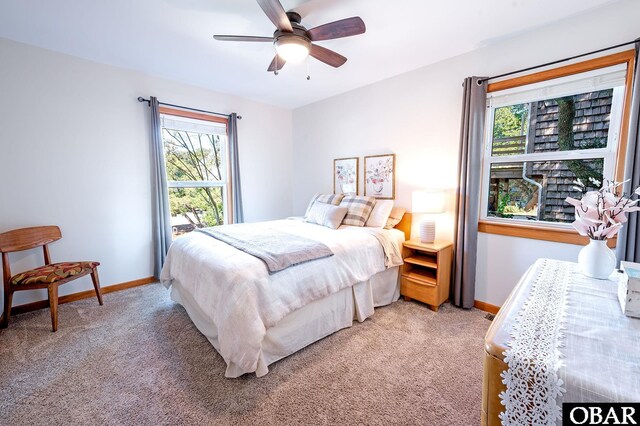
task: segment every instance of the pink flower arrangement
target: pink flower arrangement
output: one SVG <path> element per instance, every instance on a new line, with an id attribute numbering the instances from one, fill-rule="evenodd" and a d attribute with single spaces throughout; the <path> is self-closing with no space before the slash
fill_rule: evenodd
<path id="1" fill-rule="evenodd" d="M 391 175 L 393 171 L 393 160 L 389 158 L 388 159 L 379 161 L 381 162 L 372 169 L 367 171 L 367 181 L 374 184 L 379 183 L 388 182 Z"/>
<path id="2" fill-rule="evenodd" d="M 580 234 L 595 240 L 606 240 L 613 237 L 622 227 L 627 220 L 626 213 L 640 211 L 640 206 L 637 206 L 640 198 L 632 200 L 633 194 L 628 198 L 618 193 L 617 188 L 624 183 L 607 181 L 600 190 L 585 192 L 585 185 L 578 179 L 574 188 L 584 193 L 580 200 L 569 197 L 564 200 L 575 207 L 575 221 L 571 224 Z M 594 185 L 601 185 L 598 180 L 589 178 Z M 640 196 L 640 186 L 633 193 Z"/>

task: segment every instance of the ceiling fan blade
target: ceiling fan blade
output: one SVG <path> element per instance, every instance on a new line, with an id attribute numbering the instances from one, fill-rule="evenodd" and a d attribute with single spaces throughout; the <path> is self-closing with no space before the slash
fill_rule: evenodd
<path id="1" fill-rule="evenodd" d="M 364 33 L 366 31 L 366 27 L 363 21 L 360 17 L 352 17 L 329 23 L 313 28 L 307 31 L 309 38 L 313 41 L 317 41 L 328 40 L 352 36 Z"/>
<path id="2" fill-rule="evenodd" d="M 271 72 L 278 71 L 283 68 L 284 64 L 285 66 L 286 61 L 277 55 L 275 55 L 271 63 L 268 68 L 268 72 Z M 277 61 L 277 69 L 276 66 L 276 59 Z"/>
<path id="3" fill-rule="evenodd" d="M 230 41 L 253 42 L 273 42 L 273 37 L 249 36 L 245 36 L 223 35 L 214 35 L 213 38 L 217 40 L 224 41 Z"/>
<path id="4" fill-rule="evenodd" d="M 278 0 L 257 0 L 257 2 L 267 16 L 276 27 L 280 30 L 286 32 L 293 32 L 293 29 L 284 9 L 281 4 Z"/>
<path id="5" fill-rule="evenodd" d="M 309 54 L 313 57 L 327 64 L 337 68 L 343 65 L 347 60 L 347 58 L 333 51 L 317 45 L 312 44 Z"/>

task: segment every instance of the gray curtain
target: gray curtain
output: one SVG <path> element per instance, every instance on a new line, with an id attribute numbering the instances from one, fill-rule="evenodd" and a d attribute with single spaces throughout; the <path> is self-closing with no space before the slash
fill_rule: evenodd
<path id="1" fill-rule="evenodd" d="M 150 97 L 151 125 L 152 165 L 153 221 L 154 257 L 154 274 L 158 279 L 170 245 L 172 241 L 172 232 L 170 220 L 169 198 L 168 194 L 165 162 L 161 130 L 161 125 L 159 109 L 159 103 L 156 97 Z"/>
<path id="2" fill-rule="evenodd" d="M 636 42 L 636 61 L 633 79 L 632 104 L 630 112 L 630 117 L 628 141 L 625 163 L 625 180 L 631 180 L 623 185 L 623 191 L 628 194 L 640 185 L 640 74 L 638 56 L 640 53 L 640 42 Z M 629 214 L 629 220 L 619 233 L 617 244 L 617 256 L 618 260 L 624 260 L 634 262 L 640 262 L 640 243 L 639 239 L 640 225 L 640 212 Z"/>
<path id="3" fill-rule="evenodd" d="M 244 223 L 241 189 L 241 185 L 239 165 L 239 151 L 238 146 L 237 123 L 238 119 L 236 113 L 232 113 L 229 118 L 228 127 L 229 147 L 230 151 L 231 181 L 233 205 L 233 223 Z"/>
<path id="4" fill-rule="evenodd" d="M 479 84 L 481 77 L 467 77 L 464 82 L 464 90 L 461 126 L 459 159 L 458 163 L 459 189 L 457 194 L 454 236 L 455 244 L 453 283 L 451 298 L 454 305 L 464 308 L 472 308 L 474 303 L 477 242 L 479 211 L 481 192 L 481 179 L 482 157 L 487 86 L 486 80 Z"/>

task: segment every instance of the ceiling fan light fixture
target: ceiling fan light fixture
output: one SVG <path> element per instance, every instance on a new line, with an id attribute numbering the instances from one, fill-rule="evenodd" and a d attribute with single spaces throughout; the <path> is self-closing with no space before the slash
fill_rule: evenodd
<path id="1" fill-rule="evenodd" d="M 274 45 L 277 53 L 285 62 L 296 63 L 303 61 L 309 54 L 311 43 L 308 39 L 294 34 L 289 34 L 278 37 L 274 42 Z"/>
<path id="2" fill-rule="evenodd" d="M 294 11 L 286 12 L 279 0 L 256 0 L 259 6 L 276 28 L 272 37 L 256 36 L 220 35 L 214 35 L 214 39 L 222 41 L 247 42 L 272 42 L 276 53 L 266 71 L 276 73 L 288 62 L 300 62 L 311 56 L 317 60 L 335 68 L 341 67 L 348 59 L 338 53 L 314 43 L 316 42 L 343 38 L 363 34 L 366 30 L 365 24 L 361 18 L 356 16 L 331 22 L 309 29 L 301 23 L 302 18 L 300 14 Z"/>

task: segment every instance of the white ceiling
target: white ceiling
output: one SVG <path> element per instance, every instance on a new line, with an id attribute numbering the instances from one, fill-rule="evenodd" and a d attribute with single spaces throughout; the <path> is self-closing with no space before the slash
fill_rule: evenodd
<path id="1" fill-rule="evenodd" d="M 302 15 L 302 23 L 308 28 L 351 16 L 361 16 L 368 30 L 364 35 L 317 43 L 347 56 L 348 62 L 337 70 L 313 59 L 309 60 L 311 80 L 306 81 L 306 64 L 287 64 L 278 76 L 265 72 L 275 52 L 271 43 L 242 43 L 213 41 L 212 34 L 227 34 L 271 36 L 275 28 L 254 0 L 1 0 L 0 5 L 0 36 L 33 45 L 104 63 L 142 71 L 146 73 L 290 108 L 301 106 L 472 50 L 513 34 L 525 31 L 614 2 L 610 0 L 467 0 L 445 1 L 411 0 L 281 0 L 285 10 L 295 10 Z"/>

